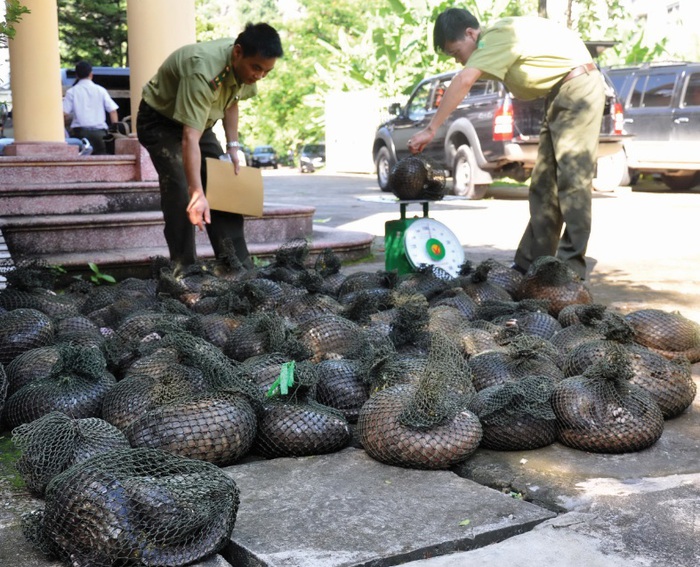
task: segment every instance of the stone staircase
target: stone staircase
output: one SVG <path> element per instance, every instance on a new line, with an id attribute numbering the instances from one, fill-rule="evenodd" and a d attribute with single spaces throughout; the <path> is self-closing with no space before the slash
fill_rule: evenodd
<path id="1" fill-rule="evenodd" d="M 53 265 L 60 265 L 70 273 L 90 273 L 88 263 L 98 264 L 101 271 L 117 277 L 144 277 L 148 275 L 151 259 L 156 256 L 168 256 L 159 204 L 157 176 L 147 155 L 135 139 L 119 139 L 116 156 L 37 157 L 0 157 L 0 211 L 0 228 L 10 255 L 14 258 L 26 257 L 42 259 Z M 314 207 L 264 203 L 263 218 L 247 217 L 245 228 L 246 238 L 251 255 L 259 259 L 271 258 L 282 244 L 292 239 L 305 238 L 309 243 L 311 259 L 324 248 L 331 248 L 344 260 L 354 260 L 369 256 L 373 235 L 315 226 L 313 222 Z M 197 232 L 198 255 L 203 258 L 212 257 L 213 253 L 205 232 Z"/>

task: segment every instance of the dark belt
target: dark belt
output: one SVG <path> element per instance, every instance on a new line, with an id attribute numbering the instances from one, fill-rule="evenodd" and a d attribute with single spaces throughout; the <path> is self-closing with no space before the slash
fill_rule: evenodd
<path id="1" fill-rule="evenodd" d="M 589 73 L 598 69 L 594 62 L 590 62 L 585 64 L 580 65 L 572 69 L 559 83 L 560 85 L 585 73 Z"/>

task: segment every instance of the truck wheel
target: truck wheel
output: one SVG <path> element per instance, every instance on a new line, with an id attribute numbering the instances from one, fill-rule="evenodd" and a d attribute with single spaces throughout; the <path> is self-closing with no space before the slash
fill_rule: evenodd
<path id="1" fill-rule="evenodd" d="M 377 179 L 379 187 L 383 192 L 389 192 L 391 191 L 389 183 L 390 174 L 394 164 L 389 151 L 384 145 L 378 150 L 376 161 L 376 167 Z"/>
<path id="2" fill-rule="evenodd" d="M 484 198 L 489 185 L 476 185 L 474 182 L 474 174 L 476 167 L 476 160 L 473 151 L 468 145 L 464 144 L 458 148 L 455 157 L 453 168 L 453 194 L 460 196 L 464 196 L 468 199 L 476 200 Z"/>
<path id="3" fill-rule="evenodd" d="M 676 176 L 666 175 L 661 175 L 661 179 L 672 191 L 685 191 L 690 189 L 700 182 L 700 173 L 694 172 L 690 174 Z"/>
<path id="4" fill-rule="evenodd" d="M 630 185 L 630 176 L 624 149 L 614 154 L 604 157 L 598 159 L 596 175 L 593 181 L 593 189 L 599 192 L 613 192 L 617 187 Z"/>

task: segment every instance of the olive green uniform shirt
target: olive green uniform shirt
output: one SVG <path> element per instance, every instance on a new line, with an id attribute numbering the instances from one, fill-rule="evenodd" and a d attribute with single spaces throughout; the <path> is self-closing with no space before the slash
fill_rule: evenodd
<path id="1" fill-rule="evenodd" d="M 478 41 L 477 48 L 464 66 L 478 69 L 488 78 L 502 81 L 515 97 L 526 100 L 546 96 L 557 83 L 575 67 L 592 61 L 591 55 L 580 37 L 574 32 L 550 20 L 536 17 L 512 17 L 499 20 L 492 26 L 481 32 Z"/>
<path id="2" fill-rule="evenodd" d="M 143 88 L 142 98 L 152 108 L 161 114 L 184 125 L 190 126 L 201 132 L 211 127 L 224 116 L 225 110 L 238 101 L 250 98 L 258 94 L 256 85 L 239 84 L 231 67 L 231 58 L 234 41 L 231 37 L 183 46 L 172 53 L 164 62 L 155 75 Z"/>

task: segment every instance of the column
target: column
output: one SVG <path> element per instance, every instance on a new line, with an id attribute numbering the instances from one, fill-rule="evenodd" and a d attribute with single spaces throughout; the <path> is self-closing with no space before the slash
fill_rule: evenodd
<path id="1" fill-rule="evenodd" d="M 76 155 L 78 147 L 66 145 L 63 119 L 57 9 L 57 0 L 23 0 L 22 4 L 29 9 L 30 13 L 22 15 L 21 21 L 14 25 L 16 32 L 14 39 L 8 40 L 10 59 L 13 121 L 15 144 L 5 147 L 5 155 L 27 156 L 32 155 Z"/>
<path id="2" fill-rule="evenodd" d="M 141 92 L 144 85 L 150 80 L 166 57 L 178 48 L 196 42 L 195 15 L 195 7 L 194 0 L 127 0 L 128 51 L 130 70 L 130 77 L 132 120 L 132 130 L 136 129 L 136 116 L 141 98 Z"/>

